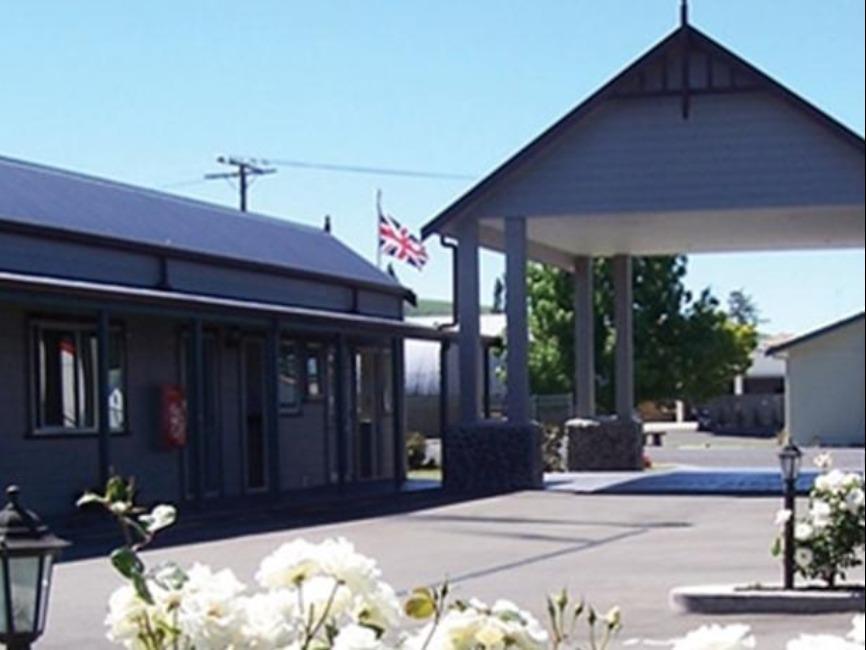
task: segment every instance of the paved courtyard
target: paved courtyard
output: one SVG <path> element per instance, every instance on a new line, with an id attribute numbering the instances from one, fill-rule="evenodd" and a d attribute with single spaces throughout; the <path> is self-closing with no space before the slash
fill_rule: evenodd
<path id="1" fill-rule="evenodd" d="M 587 597 L 602 611 L 617 603 L 623 608 L 625 626 L 616 647 L 633 638 L 669 639 L 699 625 L 707 619 L 671 612 L 666 599 L 673 586 L 703 583 L 757 582 L 772 583 L 779 578 L 779 567 L 767 551 L 774 531 L 773 516 L 779 504 L 775 498 L 579 495 L 549 492 L 526 492 L 412 512 L 345 523 L 261 534 L 148 552 L 150 563 L 171 558 L 183 563 L 199 561 L 218 567 L 231 567 L 244 581 L 250 581 L 260 559 L 281 543 L 300 535 L 315 540 L 340 534 L 354 541 L 361 551 L 377 558 L 388 581 L 400 590 L 450 577 L 458 596 L 476 596 L 486 600 L 507 597 L 543 615 L 545 594 L 564 586 Z M 103 637 L 102 621 L 108 595 L 118 582 L 103 558 L 64 563 L 58 567 L 47 635 L 39 648 L 110 648 Z M 802 616 L 791 618 L 776 616 L 735 617 L 728 620 L 752 624 L 763 648 L 781 648 L 794 631 L 848 632 L 850 615 Z M 850 577 L 863 581 L 862 568 Z"/>

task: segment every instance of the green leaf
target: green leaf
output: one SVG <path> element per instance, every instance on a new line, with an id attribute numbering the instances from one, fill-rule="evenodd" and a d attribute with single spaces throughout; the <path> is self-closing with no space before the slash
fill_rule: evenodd
<path id="1" fill-rule="evenodd" d="M 136 592 L 140 598 L 149 604 L 153 604 L 154 601 L 147 584 L 146 580 L 142 574 L 138 573 L 133 575 L 131 579 Z"/>
<path id="2" fill-rule="evenodd" d="M 131 481 L 129 485 L 121 476 L 114 475 L 108 479 L 106 486 L 105 499 L 110 503 L 114 503 L 124 501 L 131 501 Z"/>
<path id="3" fill-rule="evenodd" d="M 780 537 L 776 537 L 773 542 L 771 549 L 771 553 L 773 557 L 779 557 L 781 553 L 782 549 L 782 542 Z"/>
<path id="4" fill-rule="evenodd" d="M 144 569 L 144 564 L 135 552 L 125 546 L 117 549 L 110 554 L 110 561 L 116 570 L 127 579 L 134 579 L 135 576 L 141 576 Z"/>

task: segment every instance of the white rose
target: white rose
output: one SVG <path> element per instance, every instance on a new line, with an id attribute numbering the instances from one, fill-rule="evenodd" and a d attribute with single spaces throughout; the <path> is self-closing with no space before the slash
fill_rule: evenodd
<path id="1" fill-rule="evenodd" d="M 241 627 L 242 636 L 247 648 L 279 648 L 288 647 L 291 642 L 296 639 L 304 623 L 298 615 L 296 595 L 288 590 L 281 589 L 253 595 L 239 599 L 238 606 L 243 612 Z"/>
<path id="2" fill-rule="evenodd" d="M 861 645 L 866 645 L 866 618 L 862 613 L 852 618 L 852 630 L 848 633 L 848 638 Z"/>
<path id="3" fill-rule="evenodd" d="M 795 524 L 794 534 L 796 541 L 807 541 L 811 539 L 814 533 L 813 526 L 807 522 L 802 521 Z"/>
<path id="4" fill-rule="evenodd" d="M 389 650 L 377 637 L 376 633 L 370 628 L 355 624 L 350 624 L 339 631 L 332 646 L 333 650 Z"/>
<path id="5" fill-rule="evenodd" d="M 742 650 L 755 648 L 756 643 L 749 626 L 741 624 L 722 626 L 713 624 L 703 626 L 689 633 L 684 637 L 674 641 L 673 650 Z"/>
<path id="6" fill-rule="evenodd" d="M 255 577 L 257 582 L 263 587 L 270 588 L 290 588 L 320 572 L 319 553 L 318 546 L 301 539 L 297 539 L 282 545 L 272 553 L 264 558 Z"/>
<path id="7" fill-rule="evenodd" d="M 850 513 L 855 515 L 858 514 L 866 502 L 866 496 L 861 488 L 856 488 L 847 494 L 845 498 L 845 507 Z"/>
<path id="8" fill-rule="evenodd" d="M 795 552 L 795 561 L 797 565 L 804 568 L 809 567 L 812 563 L 814 559 L 814 554 L 810 549 L 804 548 L 797 548 Z"/>
<path id="9" fill-rule="evenodd" d="M 846 474 L 838 469 L 834 469 L 817 477 L 814 483 L 815 488 L 833 493 L 840 491 L 844 487 L 846 480 Z"/>
<path id="10" fill-rule="evenodd" d="M 325 540 L 318 548 L 318 554 L 320 566 L 323 573 L 337 578 L 343 582 L 354 592 L 361 593 L 374 588 L 381 574 L 378 569 L 375 561 L 357 552 L 352 543 L 343 538 Z"/>
<path id="11" fill-rule="evenodd" d="M 818 499 L 813 502 L 810 509 L 810 515 L 814 528 L 820 530 L 827 527 L 831 523 L 832 511 L 830 504 L 823 500 Z"/>
<path id="12" fill-rule="evenodd" d="M 245 612 L 242 601 L 238 597 L 245 588 L 228 568 L 215 573 L 209 567 L 196 563 L 188 572 L 188 578 L 182 588 L 182 596 L 178 613 L 178 624 L 183 633 L 188 636 L 196 650 L 223 650 L 239 643 L 245 621 Z"/>
<path id="13" fill-rule="evenodd" d="M 138 639 L 143 623 L 150 621 L 152 610 L 137 594 L 134 588 L 130 585 L 124 585 L 113 592 L 109 598 L 108 613 L 105 620 L 105 624 L 108 628 L 107 637 L 111 642 L 121 644 L 127 648 L 139 648 Z"/>

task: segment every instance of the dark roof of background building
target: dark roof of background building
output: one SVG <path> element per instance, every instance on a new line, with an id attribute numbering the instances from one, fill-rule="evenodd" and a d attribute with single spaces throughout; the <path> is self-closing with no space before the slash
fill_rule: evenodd
<path id="1" fill-rule="evenodd" d="M 411 292 L 336 238 L 321 229 L 259 214 L 247 213 L 204 202 L 0 156 L 0 223 L 86 236 L 122 243 L 156 247 L 170 252 L 191 253 L 243 264 L 255 264 L 308 275 L 332 277 L 348 284 L 369 285 L 411 296 Z"/>
<path id="2" fill-rule="evenodd" d="M 861 312 L 818 329 L 789 339 L 782 343 L 769 348 L 765 351 L 767 355 L 774 355 L 809 341 L 816 339 L 861 320 L 866 316 L 866 312 Z"/>

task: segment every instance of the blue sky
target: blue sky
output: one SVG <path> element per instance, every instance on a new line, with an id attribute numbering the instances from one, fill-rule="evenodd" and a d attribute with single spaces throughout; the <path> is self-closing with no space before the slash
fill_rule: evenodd
<path id="1" fill-rule="evenodd" d="M 224 182 L 199 182 L 203 173 L 219 170 L 213 159 L 221 153 L 357 165 L 430 170 L 481 177 L 676 26 L 677 0 L 464 1 L 176 2 L 153 0 L 148 3 L 35 1 L 5 3 L 0 12 L 0 154 L 82 171 L 233 206 L 237 194 Z M 692 0 L 692 19 L 695 24 L 861 134 L 864 130 L 864 2 L 860 1 Z M 771 331 L 802 331 L 864 309 L 864 252 L 839 252 L 693 256 L 687 282 L 696 289 L 710 285 L 720 297 L 739 287 L 753 295 Z M 258 182 L 251 192 L 251 209 L 318 225 L 330 213 L 336 234 L 369 258 L 374 258 L 374 195 L 381 187 L 388 212 L 417 228 L 466 189 L 472 181 L 415 179 L 327 173 L 286 168 Z M 400 278 L 422 296 L 449 297 L 450 267 L 447 254 L 430 241 L 431 263 L 423 273 L 399 268 Z M 489 253 L 482 258 L 482 290 L 487 300 L 502 259 Z"/>

